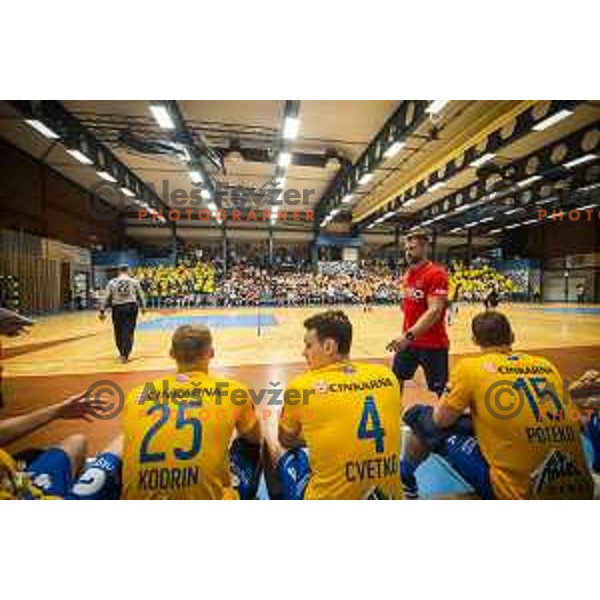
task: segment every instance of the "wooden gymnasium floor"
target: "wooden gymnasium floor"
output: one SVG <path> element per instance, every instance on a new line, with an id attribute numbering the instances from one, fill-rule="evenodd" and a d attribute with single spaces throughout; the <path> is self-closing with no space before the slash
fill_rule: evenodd
<path id="1" fill-rule="evenodd" d="M 197 309 L 150 311 L 139 321 L 132 361 L 124 366 L 117 361 L 110 318 L 103 325 L 93 312 L 71 313 L 40 318 L 29 334 L 3 342 L 5 408 L 0 410 L 0 418 L 19 414 L 57 401 L 71 394 L 85 390 L 94 382 L 109 379 L 115 382 L 126 392 L 133 387 L 161 376 L 174 367 L 168 355 L 170 335 L 176 326 L 185 322 L 204 322 L 213 328 L 216 348 L 213 370 L 234 377 L 255 388 L 271 388 L 270 382 L 279 382 L 283 385 L 305 368 L 302 353 L 303 320 L 318 309 L 286 308 L 282 309 L 260 309 L 260 337 L 258 333 L 259 314 L 256 309 Z M 554 361 L 567 379 L 575 377 L 588 368 L 600 368 L 600 306 L 579 308 L 573 305 L 514 305 L 500 307 L 512 321 L 516 337 L 515 349 L 544 355 Z M 354 326 L 353 359 L 374 361 L 390 361 L 384 345 L 400 330 L 402 315 L 398 307 L 377 307 L 366 313 L 359 307 L 346 307 Z M 9 449 L 14 450 L 48 445 L 72 433 L 81 432 L 88 435 L 92 454 L 101 449 L 119 432 L 120 423 L 117 417 L 111 420 L 87 422 L 58 421 Z M 461 307 L 457 321 L 448 329 L 451 340 L 451 366 L 459 357 L 477 351 L 470 339 L 469 319 L 482 308 L 476 305 Z M 425 388 L 422 374 L 418 372 L 415 383 L 406 387 L 405 406 L 418 399 L 428 401 L 432 398 Z M 265 413 L 264 418 L 269 429 L 275 424 Z"/>

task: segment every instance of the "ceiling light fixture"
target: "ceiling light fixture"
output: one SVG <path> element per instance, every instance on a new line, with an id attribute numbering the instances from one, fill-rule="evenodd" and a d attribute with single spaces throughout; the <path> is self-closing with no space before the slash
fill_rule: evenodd
<path id="1" fill-rule="evenodd" d="M 26 119 L 25 122 L 31 127 L 48 139 L 59 139 L 60 136 L 42 122 L 36 119 Z"/>

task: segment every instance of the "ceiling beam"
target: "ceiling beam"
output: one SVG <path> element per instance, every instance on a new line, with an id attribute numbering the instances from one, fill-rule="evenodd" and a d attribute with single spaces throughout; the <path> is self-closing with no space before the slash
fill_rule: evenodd
<path id="1" fill-rule="evenodd" d="M 94 196 L 102 198 L 96 191 L 112 186 L 120 198 L 123 211 L 127 211 L 125 196 L 130 203 L 138 207 L 159 211 L 168 208 L 152 187 L 148 185 L 120 160 L 116 157 L 110 149 L 102 143 L 71 113 L 58 101 L 50 100 L 40 101 L 23 100 L 9 102 L 27 121 L 41 123 L 57 135 L 56 142 L 60 142 L 69 152 L 77 151 L 80 160 L 85 159 L 90 168 L 110 176 L 110 180 L 99 180 L 97 184 L 87 191 Z M 133 196 L 123 193 L 124 188 L 130 191 Z"/>
<path id="2" fill-rule="evenodd" d="M 531 133 L 534 127 L 551 116 L 565 110 L 572 110 L 580 101 L 551 101 L 545 111 L 535 109 L 536 101 L 522 101 L 499 114 L 495 111 L 485 125 L 483 121 L 479 121 L 480 130 L 468 140 L 460 140 L 456 146 L 442 148 L 441 152 L 430 158 L 416 174 L 412 173 L 397 186 L 393 194 L 390 194 L 374 207 L 355 217 L 354 222 L 359 223 L 361 228 L 368 227 L 386 215 L 402 211 L 413 204 L 433 186 L 437 184 L 445 185 L 454 177 L 472 167 L 471 163 L 486 154 L 495 153 Z M 505 127 L 509 128 L 507 133 L 503 131 Z"/>
<path id="3" fill-rule="evenodd" d="M 394 142 L 401 143 L 423 123 L 428 117 L 426 111 L 429 101 L 417 100 L 412 101 L 402 100 L 381 128 L 373 137 L 356 162 L 352 165 L 343 164 L 338 172 L 319 200 L 316 207 L 316 216 L 321 220 L 327 213 L 340 207 L 343 198 L 354 191 L 361 176 L 366 172 L 373 172 L 385 159 L 384 154 Z"/>

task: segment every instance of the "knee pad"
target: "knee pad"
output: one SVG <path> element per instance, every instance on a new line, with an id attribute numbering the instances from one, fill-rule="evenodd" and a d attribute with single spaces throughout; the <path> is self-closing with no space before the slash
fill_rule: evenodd
<path id="1" fill-rule="evenodd" d="M 305 490 L 310 479 L 311 471 L 308 452 L 305 448 L 295 448 L 287 451 L 279 460 L 277 467 L 277 474 L 283 490 L 283 498 L 289 500 L 298 500 L 303 499 Z"/>

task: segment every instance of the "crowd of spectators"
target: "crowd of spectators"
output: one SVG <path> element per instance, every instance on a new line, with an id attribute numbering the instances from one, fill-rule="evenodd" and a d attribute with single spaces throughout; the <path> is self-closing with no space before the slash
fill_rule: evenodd
<path id="1" fill-rule="evenodd" d="M 484 301 L 492 289 L 502 297 L 508 299 L 514 294 L 522 291 L 513 280 L 487 264 L 476 264 L 470 267 L 465 266 L 463 262 L 452 262 L 449 271 L 450 294 L 452 298 L 457 289 L 457 299 L 468 302 L 477 301 Z"/>
<path id="2" fill-rule="evenodd" d="M 227 269 L 220 261 L 212 260 L 205 254 L 202 260 L 192 260 L 188 257 L 178 266 L 147 266 L 135 268 L 134 274 L 139 280 L 151 307 L 253 306 L 258 304 L 280 306 L 330 305 L 335 304 L 398 304 L 402 295 L 401 283 L 402 273 L 391 268 L 389 263 L 372 261 L 350 262 L 341 261 L 322 263 L 317 271 L 311 269 L 307 256 L 296 256 L 289 252 L 279 251 L 269 269 L 262 259 L 262 254 L 238 250 L 229 254 Z M 449 269 L 450 281 L 450 298 L 470 302 L 482 302 L 492 289 L 505 300 L 521 290 L 513 280 L 486 264 L 474 264 L 470 268 L 459 262 L 453 262 Z"/>

